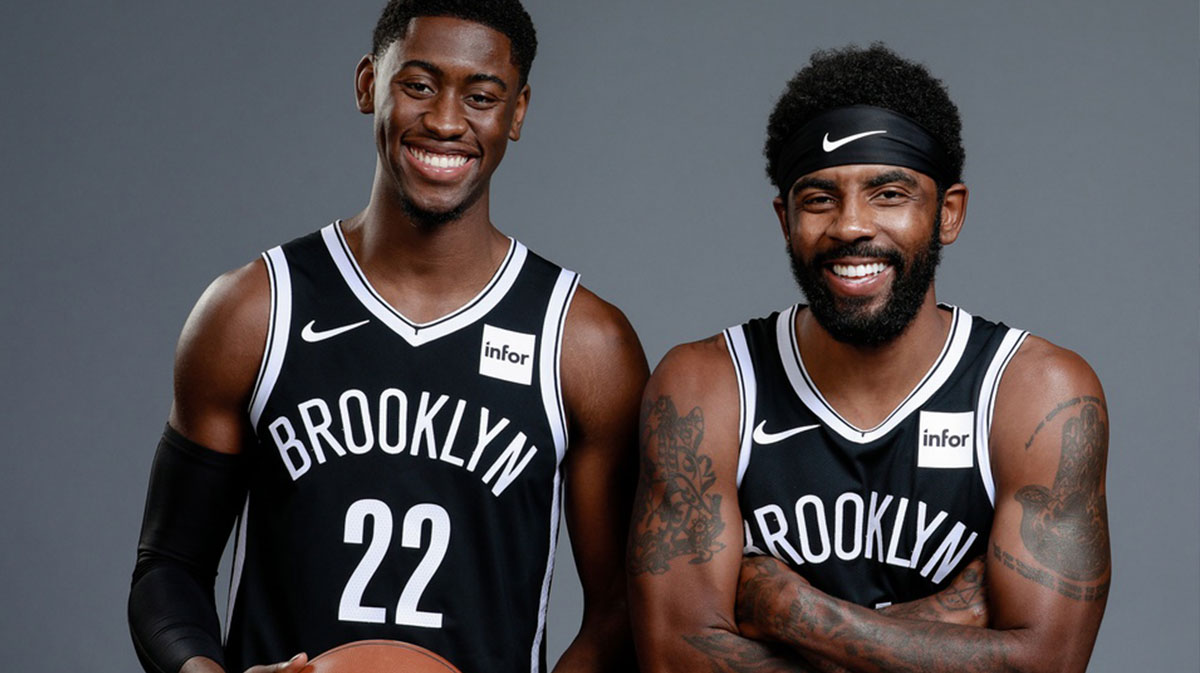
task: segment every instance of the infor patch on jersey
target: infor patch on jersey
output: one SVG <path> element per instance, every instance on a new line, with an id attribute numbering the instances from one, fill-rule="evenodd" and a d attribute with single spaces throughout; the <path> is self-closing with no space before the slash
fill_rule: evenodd
<path id="1" fill-rule="evenodd" d="M 974 412 L 944 412 L 920 411 L 918 449 L 918 468 L 971 468 L 973 464 L 974 445 L 973 434 L 975 421 Z"/>
<path id="2" fill-rule="evenodd" d="M 479 374 L 515 383 L 530 385 L 532 380 L 534 353 L 536 339 L 535 335 L 512 331 L 484 324 L 480 357 Z"/>

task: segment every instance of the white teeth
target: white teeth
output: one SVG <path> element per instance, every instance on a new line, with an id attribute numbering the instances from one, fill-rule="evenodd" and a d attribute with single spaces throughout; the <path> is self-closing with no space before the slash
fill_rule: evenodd
<path id="1" fill-rule="evenodd" d="M 871 263 L 869 264 L 860 264 L 856 265 L 836 264 L 832 265 L 833 272 L 840 277 L 855 278 L 861 278 L 875 275 L 883 272 L 889 265 L 882 263 Z"/>
<path id="2" fill-rule="evenodd" d="M 411 150 L 413 156 L 423 163 L 434 167 L 445 168 L 459 167 L 467 163 L 468 157 L 464 155 L 454 154 L 437 154 L 413 147 Z"/>

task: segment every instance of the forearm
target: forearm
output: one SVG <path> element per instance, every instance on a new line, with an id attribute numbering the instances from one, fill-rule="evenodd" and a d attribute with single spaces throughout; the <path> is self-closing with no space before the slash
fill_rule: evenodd
<path id="1" fill-rule="evenodd" d="M 1032 634 L 1028 629 L 997 630 L 915 619 L 897 618 L 833 598 L 807 586 L 798 586 L 781 593 L 771 611 L 775 618 L 757 622 L 763 628 L 762 637 L 789 646 L 809 658 L 817 657 L 857 673 L 949 672 L 960 673 L 1007 671 L 1059 670 L 1053 661 L 1032 656 Z"/>
<path id="2" fill-rule="evenodd" d="M 654 646 L 638 653 L 642 672 L 647 673 L 689 673 L 695 671 L 711 671 L 715 673 L 813 673 L 824 670 L 809 665 L 794 652 L 779 644 L 757 641 L 722 628 L 708 628 L 689 632 L 682 630 L 670 633 L 656 639 Z"/>

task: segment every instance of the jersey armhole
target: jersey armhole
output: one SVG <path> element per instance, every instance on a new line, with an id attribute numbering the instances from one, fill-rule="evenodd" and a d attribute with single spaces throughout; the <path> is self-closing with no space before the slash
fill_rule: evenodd
<path id="1" fill-rule="evenodd" d="M 561 383 L 561 361 L 562 339 L 567 313 L 579 283 L 579 274 L 563 269 L 560 273 L 552 291 L 544 318 L 539 356 L 539 381 L 546 415 L 554 441 L 557 460 L 561 465 L 569 439 Z"/>
<path id="2" fill-rule="evenodd" d="M 739 398 L 739 418 L 738 429 L 739 447 L 736 480 L 736 484 L 739 489 L 750 461 L 752 445 L 752 433 L 751 428 L 756 410 L 756 377 L 746 341 L 744 326 L 727 328 L 724 333 L 727 348 L 730 354 L 734 368 L 738 386 Z"/>
<path id="3" fill-rule="evenodd" d="M 990 461 L 990 448 L 989 443 L 994 411 L 996 392 L 1005 369 L 1028 335 L 1025 331 L 1010 328 L 993 357 L 986 372 L 981 386 L 975 415 L 976 457 L 980 476 L 990 502 L 995 506 L 995 486 Z"/>
<path id="4" fill-rule="evenodd" d="M 292 295 L 288 263 L 281 247 L 276 246 L 261 255 L 267 268 L 270 286 L 270 312 L 266 344 L 256 383 L 250 399 L 249 414 L 251 425 L 256 434 L 259 421 L 279 376 L 287 348 L 292 306 Z"/>

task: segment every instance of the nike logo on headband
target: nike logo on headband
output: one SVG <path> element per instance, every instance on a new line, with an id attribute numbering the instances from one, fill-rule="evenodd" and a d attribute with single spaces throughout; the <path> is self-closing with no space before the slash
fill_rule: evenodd
<path id="1" fill-rule="evenodd" d="M 876 130 L 856 134 L 839 139 L 835 141 L 830 141 L 828 133 L 826 133 L 823 139 L 822 146 L 826 153 L 832 152 L 842 146 L 868 136 L 879 134 L 886 134 L 887 130 Z"/>

